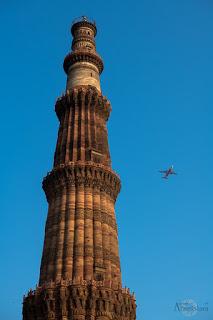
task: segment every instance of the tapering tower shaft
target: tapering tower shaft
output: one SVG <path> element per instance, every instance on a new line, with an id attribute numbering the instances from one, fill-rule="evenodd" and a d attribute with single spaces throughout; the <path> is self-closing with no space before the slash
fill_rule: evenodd
<path id="1" fill-rule="evenodd" d="M 120 190 L 120 179 L 112 169 L 108 143 L 107 129 L 106 125 L 111 109 L 110 102 L 101 94 L 100 75 L 103 69 L 103 63 L 96 51 L 95 36 L 97 31 L 95 24 L 84 18 L 74 23 L 71 30 L 73 37 L 72 52 L 67 55 L 64 61 L 64 69 L 67 74 L 66 93 L 56 101 L 55 111 L 60 122 L 54 160 L 53 170 L 43 179 L 43 186 L 49 206 L 45 230 L 45 237 L 40 272 L 39 286 L 24 299 L 23 320 L 61 319 L 88 320 L 110 320 L 114 318 L 121 320 L 131 320 L 135 319 L 135 300 L 128 290 L 122 289 L 117 227 L 114 207 L 117 196 Z"/>
<path id="2" fill-rule="evenodd" d="M 92 113 L 93 106 L 88 104 L 88 100 L 98 99 L 96 118 L 102 117 L 102 122 L 106 121 L 109 104 L 104 102 L 102 96 L 97 96 L 97 92 L 90 88 L 79 88 L 58 102 L 63 108 L 62 122 L 61 126 L 62 138 L 59 133 L 58 141 L 64 140 L 64 146 L 57 142 L 54 170 L 44 179 L 43 185 L 49 204 L 49 211 L 46 226 L 44 248 L 41 267 L 40 284 L 46 281 L 53 280 L 81 278 L 102 279 L 106 277 L 114 282 L 121 284 L 120 266 L 118 250 L 117 228 L 114 210 L 114 204 L 120 188 L 120 181 L 118 177 L 111 169 L 108 148 L 100 146 L 94 149 L 92 143 L 85 149 L 85 137 L 79 136 L 78 131 L 101 131 L 100 121 L 96 120 L 92 127 L 90 122 L 73 121 L 73 130 L 78 134 L 75 142 L 68 148 L 70 138 L 73 134 L 64 119 L 69 118 L 69 112 L 76 112 L 70 109 L 77 108 L 76 113 L 79 118 L 79 107 L 86 107 Z M 91 143 L 94 135 L 90 133 L 88 139 Z M 67 273 L 68 265 L 72 266 L 72 272 Z M 88 97 L 93 94 L 93 98 Z"/>

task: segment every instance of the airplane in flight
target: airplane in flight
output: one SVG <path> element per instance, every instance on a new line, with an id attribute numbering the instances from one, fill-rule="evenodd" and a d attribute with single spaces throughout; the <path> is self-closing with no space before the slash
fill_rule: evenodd
<path id="1" fill-rule="evenodd" d="M 165 175 L 162 176 L 163 179 L 168 179 L 169 175 L 173 175 L 171 174 L 177 175 L 177 174 L 173 169 L 173 165 L 166 170 L 160 170 L 159 172 Z"/>

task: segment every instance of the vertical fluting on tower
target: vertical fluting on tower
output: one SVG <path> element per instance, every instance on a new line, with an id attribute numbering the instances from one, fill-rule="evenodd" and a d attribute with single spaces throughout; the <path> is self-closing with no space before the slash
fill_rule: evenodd
<path id="1" fill-rule="evenodd" d="M 84 241 L 84 274 L 85 280 L 91 280 L 93 279 L 94 265 L 94 240 L 93 219 L 93 194 L 92 189 L 90 185 L 86 184 L 85 187 L 85 200 L 84 217 L 85 221 L 84 226 L 84 234 L 85 232 Z"/>
<path id="2" fill-rule="evenodd" d="M 72 47 L 72 52 L 67 55 L 64 61 L 64 69 L 67 74 L 66 93 L 56 101 L 55 109 L 59 122 L 58 136 L 55 151 L 53 168 L 43 180 L 43 186 L 49 206 L 45 230 L 45 237 L 40 272 L 39 284 L 35 291 L 30 291 L 28 295 L 24 300 L 23 313 L 23 320 L 63 319 L 88 320 L 135 320 L 135 299 L 128 289 L 122 289 L 117 227 L 114 207 L 120 188 L 120 180 L 116 173 L 112 170 L 109 150 L 106 124 L 110 114 L 111 108 L 109 101 L 101 94 L 100 75 L 103 69 L 103 62 L 96 50 L 95 38 L 97 31 L 94 23 L 83 17 L 72 25 L 71 31 L 73 36 Z"/>

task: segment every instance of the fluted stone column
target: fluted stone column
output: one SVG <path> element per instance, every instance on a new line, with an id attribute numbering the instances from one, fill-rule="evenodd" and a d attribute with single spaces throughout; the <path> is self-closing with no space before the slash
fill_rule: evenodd
<path id="1" fill-rule="evenodd" d="M 75 194 L 76 194 L 74 185 L 68 187 L 67 202 L 67 204 L 66 211 L 67 209 L 65 223 L 66 223 L 65 232 L 64 254 L 63 277 L 65 279 L 72 279 L 73 269 L 73 250 L 74 244 L 75 216 Z"/>
<path id="2" fill-rule="evenodd" d="M 55 268 L 54 273 L 55 271 L 55 277 L 54 277 L 56 281 L 61 279 L 62 278 L 63 260 L 64 239 L 65 231 L 65 221 L 66 209 L 66 205 L 67 191 L 64 187 L 61 198 L 60 209 L 58 213 L 58 228 L 57 233 L 56 246 L 55 251 L 56 249 L 55 260 Z"/>
<path id="3" fill-rule="evenodd" d="M 103 254 L 102 235 L 101 219 L 100 210 L 100 191 L 99 187 L 94 187 L 93 192 L 93 202 L 94 222 L 94 265 L 96 277 L 99 272 L 97 271 L 103 271 Z M 96 278 L 96 280 L 102 280 L 97 278 Z"/>
<path id="4" fill-rule="evenodd" d="M 84 240 L 84 244 L 85 248 L 84 253 L 84 274 L 85 280 L 91 280 L 93 279 L 93 275 L 94 255 L 94 242 L 93 221 L 93 195 L 92 188 L 86 184 L 85 189 L 85 201 L 84 218 L 85 216 L 84 229 L 85 235 Z"/>
<path id="5" fill-rule="evenodd" d="M 56 194 L 55 202 L 54 219 L 52 227 L 52 233 L 51 235 L 52 239 L 49 250 L 49 260 L 47 268 L 47 278 L 45 279 L 46 281 L 55 280 L 55 261 L 57 241 L 58 233 L 59 220 L 60 216 L 61 199 L 62 193 L 60 192 L 58 192 L 57 196 Z"/>
<path id="6" fill-rule="evenodd" d="M 74 257 L 73 278 L 77 280 L 83 279 L 84 277 L 84 187 L 81 185 L 76 188 L 76 202 L 75 223 L 74 244 Z"/>
<path id="7" fill-rule="evenodd" d="M 45 230 L 45 239 L 43 248 L 43 252 L 41 264 L 40 273 L 40 280 L 41 282 L 45 281 L 46 278 L 47 280 L 47 271 L 49 263 L 50 254 L 51 250 L 50 251 L 52 241 L 53 229 L 55 217 L 54 211 L 55 207 L 55 199 L 52 199 L 49 204 L 48 213 Z"/>
<path id="8" fill-rule="evenodd" d="M 111 272 L 110 249 L 110 236 L 109 223 L 107 218 L 106 197 L 104 190 L 101 190 L 101 207 L 102 223 L 102 227 L 103 247 L 103 258 L 105 270 L 105 279 L 111 281 Z"/>

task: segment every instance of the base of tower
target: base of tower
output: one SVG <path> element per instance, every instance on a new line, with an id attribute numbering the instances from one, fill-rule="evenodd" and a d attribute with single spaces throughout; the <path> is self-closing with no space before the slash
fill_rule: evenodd
<path id="1" fill-rule="evenodd" d="M 136 305 L 134 295 L 130 294 L 129 289 L 113 289 L 111 283 L 105 283 L 101 281 L 88 281 L 84 280 L 77 284 L 64 280 L 59 282 L 51 282 L 28 292 L 28 295 L 24 297 L 23 306 L 23 320 L 136 320 Z"/>

